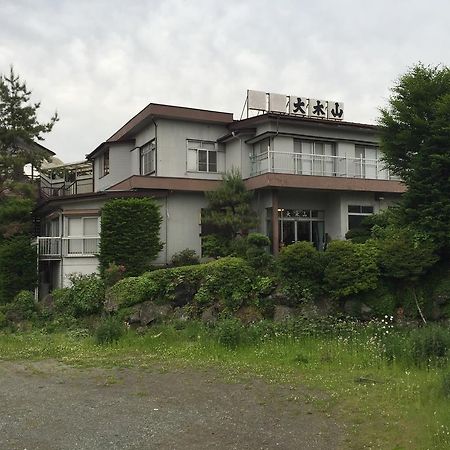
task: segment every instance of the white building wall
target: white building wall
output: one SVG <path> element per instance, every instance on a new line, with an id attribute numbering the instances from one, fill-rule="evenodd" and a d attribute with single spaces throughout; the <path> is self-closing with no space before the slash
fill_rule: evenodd
<path id="1" fill-rule="evenodd" d="M 98 272 L 98 259 L 95 257 L 65 257 L 62 261 L 62 283 L 63 287 L 70 286 L 70 276 L 77 274 L 87 275 Z"/>
<path id="2" fill-rule="evenodd" d="M 130 152 L 134 147 L 134 145 L 129 143 L 125 143 L 121 144 L 114 144 L 109 147 L 109 174 L 100 177 L 101 165 L 103 160 L 101 155 L 95 158 L 94 163 L 94 185 L 95 191 L 102 191 L 122 181 L 127 178 L 132 174 L 131 167 L 131 157 Z"/>
<path id="3" fill-rule="evenodd" d="M 212 179 L 221 179 L 221 173 L 212 173 L 189 171 L 187 169 L 187 140 L 195 140 L 216 142 L 218 138 L 226 134 L 227 130 L 226 126 L 191 122 L 161 119 L 157 121 L 157 144 L 158 164 L 157 175 L 167 177 L 180 177 Z M 226 164 L 224 151 L 222 155 L 218 155 L 218 159 L 222 157 L 222 165 L 218 160 L 218 172 L 225 172 Z"/>

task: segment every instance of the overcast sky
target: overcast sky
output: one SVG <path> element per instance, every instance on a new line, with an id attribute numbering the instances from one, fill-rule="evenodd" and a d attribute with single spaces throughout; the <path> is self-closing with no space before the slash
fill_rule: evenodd
<path id="1" fill-rule="evenodd" d="M 248 89 L 344 101 L 346 120 L 373 123 L 378 115 L 377 108 L 385 105 L 393 82 L 412 65 L 420 61 L 426 64 L 450 64 L 450 2 L 443 0 L 308 0 L 250 0 L 246 1 L 182 0 L 0 0 L 0 73 L 6 73 L 12 63 L 33 92 L 33 100 L 42 102 L 40 118 L 46 121 L 56 109 L 61 118 L 44 143 L 66 162 L 80 160 L 150 102 L 162 103 L 232 112 L 239 119 Z"/>

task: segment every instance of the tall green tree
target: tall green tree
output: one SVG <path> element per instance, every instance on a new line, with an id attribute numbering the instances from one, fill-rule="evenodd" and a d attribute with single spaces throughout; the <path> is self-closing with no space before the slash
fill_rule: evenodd
<path id="1" fill-rule="evenodd" d="M 379 120 L 381 137 L 381 148 L 384 154 L 385 161 L 391 172 L 400 176 L 406 185 L 408 191 L 403 195 L 400 205 L 399 212 L 403 223 L 414 227 L 430 236 L 441 250 L 448 254 L 450 247 L 450 69 L 445 66 L 432 67 L 417 63 L 394 84 L 387 108 L 381 109 L 381 116 Z"/>
<path id="2" fill-rule="evenodd" d="M 218 189 L 205 193 L 209 203 L 208 207 L 202 211 L 202 224 L 207 232 L 203 232 L 204 238 L 204 253 L 213 256 L 223 256 L 233 252 L 236 248 L 235 244 L 248 234 L 250 230 L 256 227 L 257 223 L 257 216 L 250 205 L 253 197 L 253 193 L 248 191 L 238 170 L 233 170 L 228 173 L 224 174 L 222 183 Z"/>
<path id="3" fill-rule="evenodd" d="M 36 200 L 36 189 L 24 172 L 24 165 L 31 164 L 38 170 L 48 155 L 47 151 L 35 143 L 43 139 L 43 135 L 51 131 L 58 118 L 56 112 L 49 122 L 43 123 L 39 122 L 37 115 L 40 104 L 31 102 L 31 92 L 11 67 L 8 75 L 0 75 L 0 304 L 10 302 L 19 290 L 32 290 L 36 282 L 36 253 L 32 245 L 32 213 Z"/>
<path id="4" fill-rule="evenodd" d="M 48 122 L 39 122 L 37 115 L 41 103 L 31 103 L 31 92 L 27 87 L 26 82 L 21 80 L 12 67 L 8 75 L 0 75 L 0 183 L 24 181 L 23 167 L 27 164 L 31 164 L 38 170 L 48 154 L 34 142 L 43 140 L 43 135 L 50 132 L 58 120 L 58 116 L 56 112 Z"/>

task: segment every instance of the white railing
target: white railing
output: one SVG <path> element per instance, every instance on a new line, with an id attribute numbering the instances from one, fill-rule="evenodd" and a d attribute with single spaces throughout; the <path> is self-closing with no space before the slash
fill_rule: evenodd
<path id="1" fill-rule="evenodd" d="M 54 258 L 84 256 L 96 256 L 99 252 L 100 237 L 37 237 L 38 253 L 40 257 L 49 259 Z"/>
<path id="2" fill-rule="evenodd" d="M 385 168 L 383 163 L 380 159 L 359 158 L 343 156 L 324 155 L 271 151 L 270 151 L 251 157 L 251 175 L 253 176 L 268 172 L 305 175 L 342 177 L 370 179 L 397 180 L 400 178 L 390 174 L 388 169 Z"/>

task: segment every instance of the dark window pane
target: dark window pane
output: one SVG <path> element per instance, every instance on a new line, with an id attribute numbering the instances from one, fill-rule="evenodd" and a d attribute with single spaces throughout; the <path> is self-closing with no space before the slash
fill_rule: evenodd
<path id="1" fill-rule="evenodd" d="M 207 151 L 203 150 L 198 150 L 198 170 L 201 171 L 207 171 Z"/>
<path id="2" fill-rule="evenodd" d="M 356 205 L 348 205 L 348 212 L 351 213 L 360 213 L 361 211 L 361 207 Z"/>
<path id="3" fill-rule="evenodd" d="M 209 171 L 212 172 L 217 172 L 217 152 L 213 151 L 210 151 L 209 154 Z"/>
<path id="4" fill-rule="evenodd" d="M 369 214 L 373 214 L 373 210 L 374 210 L 373 206 L 362 206 L 361 208 L 361 212 L 364 213 Z"/>
<path id="5" fill-rule="evenodd" d="M 362 227 L 361 226 L 361 222 L 364 220 L 365 216 L 361 215 L 350 215 L 349 214 L 348 219 L 349 230 Z"/>

